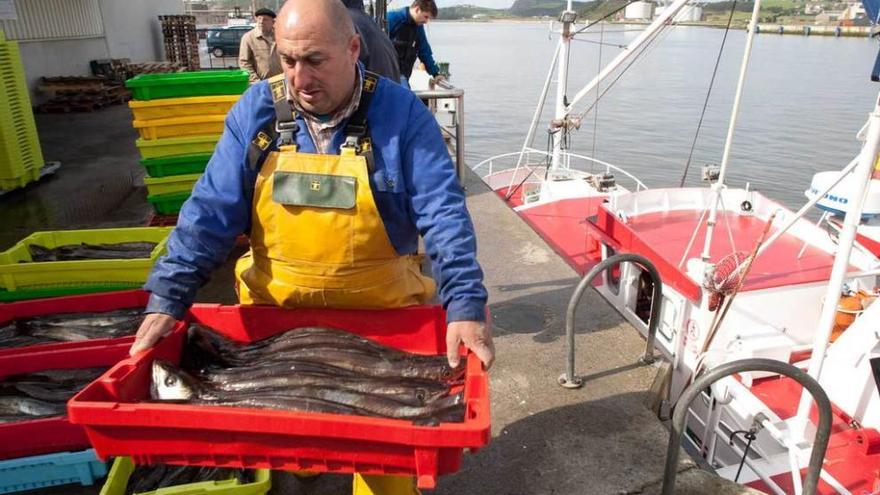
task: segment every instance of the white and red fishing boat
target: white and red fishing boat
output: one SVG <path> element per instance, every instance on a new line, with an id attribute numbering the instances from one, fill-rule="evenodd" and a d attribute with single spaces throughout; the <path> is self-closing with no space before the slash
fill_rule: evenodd
<path id="1" fill-rule="evenodd" d="M 570 40 L 586 28 L 575 30 L 571 1 L 560 19 L 560 37 L 528 135 L 519 151 L 488 158 L 474 169 L 546 242 L 580 274 L 617 252 L 643 255 L 656 267 L 662 281 L 662 301 L 652 301 L 653 284 L 641 265 L 626 263 L 604 273 L 596 290 L 646 337 L 650 312 L 660 312 L 655 345 L 671 370 L 666 402 L 670 408 L 700 372 L 730 361 L 758 357 L 793 363 L 818 381 L 831 399 L 834 419 L 817 494 L 880 494 L 880 304 L 870 304 L 876 299 L 880 264 L 880 183 L 875 170 L 880 142 L 880 100 L 853 142 L 861 142 L 857 156 L 841 171 L 818 174 L 806 190 L 808 201 L 797 213 L 754 190 L 726 186 L 725 177 L 761 0 L 755 2 L 721 165 L 703 172 L 708 187 L 675 187 L 651 189 L 621 168 L 569 151 L 570 136 L 580 125 L 582 116 L 574 112 L 607 79 L 616 75 L 666 28 L 688 0 L 675 0 L 588 84 L 571 97 L 567 84 Z M 802 474 L 807 468 L 815 427 L 815 408 L 793 379 L 767 373 L 743 373 L 720 380 L 689 407 L 686 442 L 719 475 L 774 494 L 802 493 Z M 554 75 L 557 82 L 554 114 L 548 125 L 551 144 L 546 152 L 532 146 Z M 817 206 L 824 212 L 818 224 L 804 216 Z M 878 8 L 867 8 L 875 19 Z"/>

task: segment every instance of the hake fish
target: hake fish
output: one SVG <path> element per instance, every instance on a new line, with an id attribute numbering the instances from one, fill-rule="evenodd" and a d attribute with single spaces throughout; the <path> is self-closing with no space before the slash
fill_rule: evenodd
<path id="1" fill-rule="evenodd" d="M 385 346 L 357 335 L 333 329 L 315 327 L 294 329 L 257 342 L 246 344 L 233 342 L 204 327 L 192 325 L 183 359 L 185 370 L 164 361 L 154 361 L 152 371 L 151 399 L 199 404 L 364 415 L 425 422 L 462 421 L 464 413 L 463 393 L 449 393 L 453 386 L 461 384 L 464 373 L 464 365 L 451 369 L 445 357 L 416 355 Z"/>
<path id="2" fill-rule="evenodd" d="M 9 376 L 0 381 L 0 423 L 15 422 L 54 416 L 62 416 L 66 414 L 66 405 L 69 399 L 85 386 L 103 373 L 105 368 L 72 369 L 71 370 L 59 369 L 27 374 Z"/>
<path id="3" fill-rule="evenodd" d="M 69 342 L 105 338 L 115 338 L 135 334 L 143 317 L 143 309 L 122 309 L 113 311 L 90 313 L 64 313 L 16 320 L 0 327 L 0 348 L 9 347 L 17 347 L 56 342 Z"/>
<path id="4" fill-rule="evenodd" d="M 463 406 L 463 397 L 461 393 L 435 399 L 419 407 L 385 396 L 333 387 L 305 386 L 257 389 L 233 392 L 213 389 L 194 376 L 164 361 L 155 360 L 152 369 L 153 385 L 151 396 L 159 400 L 184 401 L 191 403 L 281 409 L 309 412 L 347 413 L 398 419 L 418 419 L 429 418 Z"/>
<path id="5" fill-rule="evenodd" d="M 157 243 L 151 242 L 125 242 L 109 244 L 89 244 L 85 243 L 64 245 L 53 248 L 49 248 L 38 244 L 27 244 L 33 262 L 90 260 L 111 259 L 126 259 L 149 258 Z"/>
<path id="6" fill-rule="evenodd" d="M 137 495 L 143 493 L 151 492 L 164 488 L 205 481 L 219 481 L 235 479 L 241 484 L 253 482 L 255 477 L 253 471 L 244 469 L 194 466 L 179 466 L 159 464 L 155 465 L 137 465 L 129 476 L 125 495 Z"/>

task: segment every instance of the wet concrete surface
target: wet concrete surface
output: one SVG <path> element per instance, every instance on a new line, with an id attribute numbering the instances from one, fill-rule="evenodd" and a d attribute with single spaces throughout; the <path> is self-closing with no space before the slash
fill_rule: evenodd
<path id="1" fill-rule="evenodd" d="M 467 179 L 469 208 L 478 232 L 480 260 L 485 272 L 493 317 L 497 360 L 491 371 L 492 442 L 478 452 L 466 455 L 460 472 L 440 478 L 436 494 L 659 494 L 669 432 L 643 404 L 657 368 L 636 363 L 644 348 L 644 340 L 592 290 L 585 295 L 576 322 L 577 368 L 587 384 L 580 390 L 564 390 L 556 384 L 565 361 L 564 320 L 566 306 L 577 280 L 576 274 L 548 246 L 471 173 Z M 7 247 L 34 230 L 131 225 L 143 225 L 151 210 L 146 202 L 127 107 L 113 107 L 90 114 L 39 116 L 38 123 L 47 158 L 64 162 L 57 176 L 0 200 L 0 220 L 4 225 L 0 247 Z M 324 475 L 305 485 L 288 473 L 276 473 L 273 493 L 315 495 L 350 494 L 351 476 Z M 682 454 L 680 482 L 676 493 L 749 493 L 698 469 Z M 229 260 L 199 294 L 199 301 L 234 302 L 232 265 Z M 96 488 L 69 486 L 27 493 L 84 495 L 98 493 Z"/>

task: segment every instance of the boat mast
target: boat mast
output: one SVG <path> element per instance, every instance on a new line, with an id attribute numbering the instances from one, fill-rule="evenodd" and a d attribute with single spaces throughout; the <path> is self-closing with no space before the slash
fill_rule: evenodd
<path id="1" fill-rule="evenodd" d="M 880 94 L 873 110 L 869 117 L 869 123 L 865 142 L 862 148 L 858 164 L 853 172 L 854 185 L 839 239 L 837 250 L 816 333 L 814 337 L 813 348 L 808 370 L 809 375 L 819 381 L 842 290 L 849 265 L 849 261 L 870 183 L 880 144 Z M 803 427 L 807 424 L 813 399 L 807 394 L 803 394 L 800 400 L 797 417 Z"/>
<path id="2" fill-rule="evenodd" d="M 569 17 L 572 22 L 564 23 L 559 54 L 558 66 L 556 112 L 550 127 L 556 131 L 553 135 L 553 150 L 549 174 L 551 178 L 565 178 L 569 177 L 568 162 L 564 158 L 564 135 L 566 128 L 571 126 L 569 118 L 574 106 L 583 99 L 625 62 L 635 56 L 646 43 L 653 38 L 655 34 L 666 26 L 680 10 L 686 6 L 690 0 L 676 0 L 655 19 L 607 65 L 569 101 L 566 101 L 568 64 L 570 41 L 574 35 L 570 31 L 570 25 L 573 21 L 575 16 L 569 0 L 568 5 L 568 10 L 562 13 L 562 21 Z"/>
<path id="3" fill-rule="evenodd" d="M 551 126 L 554 130 L 552 137 L 552 153 L 549 172 L 549 179 L 567 179 L 570 175 L 568 159 L 564 149 L 567 118 L 567 88 L 571 38 L 571 26 L 578 15 L 573 10 L 572 0 L 568 0 L 566 9 L 559 18 L 563 25 L 561 33 L 557 67 L 557 83 L 556 102 L 554 116 Z"/>
<path id="4" fill-rule="evenodd" d="M 718 179 L 712 186 L 712 195 L 706 234 L 701 258 L 704 263 L 709 263 L 711 256 L 711 246 L 717 219 L 717 212 L 722 192 L 725 186 L 724 182 L 729 162 L 731 148 L 738 115 L 754 38 L 756 33 L 756 29 L 761 0 L 755 0 L 752 15 L 748 29 L 747 38 L 745 47 L 729 125 L 722 157 L 721 165 Z"/>

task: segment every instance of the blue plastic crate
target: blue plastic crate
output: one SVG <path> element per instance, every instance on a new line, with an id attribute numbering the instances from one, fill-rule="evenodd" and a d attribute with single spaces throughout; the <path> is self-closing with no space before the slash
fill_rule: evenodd
<path id="1" fill-rule="evenodd" d="M 107 463 L 98 460 L 94 448 L 80 452 L 67 452 L 36 456 L 0 461 L 0 494 L 10 493 L 72 483 L 79 483 L 86 486 L 94 484 L 95 480 L 107 475 Z"/>

